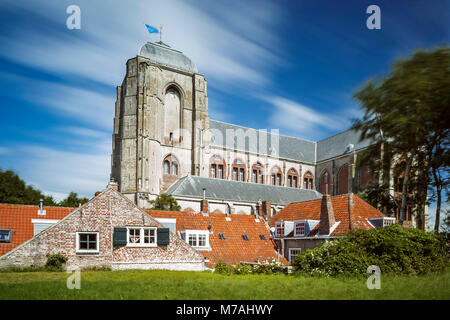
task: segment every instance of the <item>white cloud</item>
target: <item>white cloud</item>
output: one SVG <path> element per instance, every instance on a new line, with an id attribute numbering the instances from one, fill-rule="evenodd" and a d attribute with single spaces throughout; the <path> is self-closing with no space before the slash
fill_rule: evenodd
<path id="1" fill-rule="evenodd" d="M 324 136 L 324 131 L 326 132 L 330 130 L 335 131 L 343 130 L 348 128 L 350 123 L 345 117 L 335 114 L 326 114 L 320 113 L 311 108 L 294 101 L 278 96 L 261 97 L 275 107 L 269 117 L 269 124 L 273 127 L 278 128 L 282 131 L 287 131 L 291 134 L 303 138 L 315 140 Z"/>
<path id="2" fill-rule="evenodd" d="M 58 150 L 52 148 L 33 145 L 20 145 L 14 150 L 22 156 L 18 159 L 11 160 L 11 168 L 15 170 L 19 175 L 23 179 L 28 183 L 33 185 L 39 189 L 58 198 L 67 194 L 72 191 L 76 192 L 80 195 L 85 196 L 90 198 L 96 191 L 104 189 L 109 180 L 110 164 L 110 155 L 99 153 L 92 154 L 71 152 Z"/>

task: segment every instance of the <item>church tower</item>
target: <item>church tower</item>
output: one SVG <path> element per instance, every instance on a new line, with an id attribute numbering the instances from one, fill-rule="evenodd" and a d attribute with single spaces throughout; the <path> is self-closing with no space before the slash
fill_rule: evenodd
<path id="1" fill-rule="evenodd" d="M 148 206 L 148 201 L 153 199 L 179 178 L 188 174 L 199 175 L 201 162 L 200 151 L 205 130 L 209 128 L 207 85 L 204 75 L 199 74 L 195 64 L 182 53 L 161 42 L 151 43 L 149 42 L 142 46 L 137 56 L 127 61 L 126 74 L 121 86 L 117 86 L 117 98 L 115 106 L 114 128 L 112 143 L 111 178 L 117 181 L 121 192 L 142 207 Z"/>

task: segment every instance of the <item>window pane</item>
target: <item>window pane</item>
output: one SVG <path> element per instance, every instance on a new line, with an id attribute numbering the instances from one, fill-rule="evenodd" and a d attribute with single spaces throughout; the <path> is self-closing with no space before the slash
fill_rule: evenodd
<path id="1" fill-rule="evenodd" d="M 164 174 L 168 174 L 170 173 L 169 170 L 170 165 L 168 160 L 165 160 L 164 163 Z"/>
<path id="2" fill-rule="evenodd" d="M 253 182 L 256 183 L 257 181 L 257 174 L 256 170 L 253 170 L 252 177 Z"/>
<path id="3" fill-rule="evenodd" d="M 144 229 L 144 243 L 146 244 L 150 244 L 155 243 L 155 230 L 153 229 Z"/>
<path id="4" fill-rule="evenodd" d="M 173 175 L 177 175 L 178 173 L 177 163 L 176 162 L 172 162 L 172 173 Z"/>
<path id="5" fill-rule="evenodd" d="M 219 165 L 218 168 L 218 178 L 223 179 L 223 165 Z"/>
<path id="6" fill-rule="evenodd" d="M 211 166 L 211 177 L 215 178 L 216 176 L 216 166 L 217 165 L 213 164 Z"/>
<path id="7" fill-rule="evenodd" d="M 293 187 L 296 188 L 297 188 L 297 178 L 295 175 L 293 178 Z"/>
<path id="8" fill-rule="evenodd" d="M 189 236 L 188 241 L 190 245 L 196 247 L 194 246 L 198 246 L 197 245 L 196 235 L 194 234 L 189 234 Z"/>
<path id="9" fill-rule="evenodd" d="M 140 243 L 140 228 L 132 228 L 134 229 L 129 229 L 129 243 Z"/>
<path id="10" fill-rule="evenodd" d="M 237 174 L 238 168 L 234 167 L 233 170 L 233 180 L 237 180 Z"/>
<path id="11" fill-rule="evenodd" d="M 240 181 L 244 181 L 244 170 L 242 167 L 240 170 Z"/>
<path id="12" fill-rule="evenodd" d="M 206 235 L 202 234 L 200 234 L 199 237 L 198 246 L 206 246 Z"/>

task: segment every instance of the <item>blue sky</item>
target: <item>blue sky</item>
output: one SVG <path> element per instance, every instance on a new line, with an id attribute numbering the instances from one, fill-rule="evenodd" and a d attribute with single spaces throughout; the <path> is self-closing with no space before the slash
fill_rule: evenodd
<path id="1" fill-rule="evenodd" d="M 432 48 L 449 42 L 449 1 L 366 1 L 362 0 L 332 1 L 127 1 L 73 0 L 46 1 L 2 0 L 0 7 L 0 94 L 2 114 L 0 122 L 0 168 L 15 170 L 28 182 L 59 199 L 72 190 L 89 197 L 97 190 L 103 189 L 109 179 L 112 123 L 116 87 L 124 77 L 126 60 L 135 56 L 143 43 L 160 39 L 158 35 L 149 35 L 143 23 L 155 26 L 163 25 L 163 41 L 189 56 L 208 80 L 210 118 L 263 129 L 279 129 L 281 133 L 313 140 L 318 140 L 348 128 L 351 119 L 362 114 L 352 97 L 353 91 L 373 76 L 385 74 L 394 60 L 407 55 L 419 48 Z M 366 7 L 376 3 L 381 9 L 381 30 L 367 30 L 366 25 Z M 76 3 L 81 9 L 81 30 L 66 29 L 66 7 Z"/>

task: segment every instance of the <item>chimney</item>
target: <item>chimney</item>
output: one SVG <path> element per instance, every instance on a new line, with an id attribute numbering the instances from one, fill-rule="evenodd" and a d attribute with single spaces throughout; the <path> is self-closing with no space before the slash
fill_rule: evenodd
<path id="1" fill-rule="evenodd" d="M 327 194 L 323 194 L 323 196 L 321 202 L 320 222 L 319 227 L 319 234 L 322 235 L 329 235 L 331 227 L 335 224 L 335 219 L 334 212 L 331 199 L 331 196 Z"/>
<path id="2" fill-rule="evenodd" d="M 43 208 L 43 201 L 45 200 L 41 199 L 40 200 L 39 208 L 38 213 L 38 215 L 46 215 L 46 211 Z"/>
<path id="3" fill-rule="evenodd" d="M 272 214 L 271 206 L 271 202 L 268 200 L 264 200 L 266 201 L 262 201 L 261 208 L 261 215 L 265 217 L 266 220 L 270 218 Z"/>
<path id="4" fill-rule="evenodd" d="M 261 206 L 262 208 L 262 203 L 260 200 L 256 203 L 255 210 L 255 214 L 256 216 L 260 216 L 264 215 L 262 213 Z"/>
<path id="5" fill-rule="evenodd" d="M 206 198 L 206 188 L 203 188 L 203 198 L 200 203 L 200 209 L 203 214 L 205 214 L 209 212 L 209 208 L 208 201 Z"/>
<path id="6" fill-rule="evenodd" d="M 107 188 L 110 188 L 116 191 L 119 191 L 118 184 L 114 179 L 115 178 L 111 178 L 109 184 L 108 182 Z"/>

